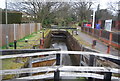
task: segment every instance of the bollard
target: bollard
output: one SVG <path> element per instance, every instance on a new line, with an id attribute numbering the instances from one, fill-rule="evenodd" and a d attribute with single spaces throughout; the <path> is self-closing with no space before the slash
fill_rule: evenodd
<path id="1" fill-rule="evenodd" d="M 29 42 L 28 41 L 28 39 L 25 39 L 25 43 Z"/>
<path id="2" fill-rule="evenodd" d="M 34 49 L 35 49 L 35 46 L 31 47 Z"/>
<path id="3" fill-rule="evenodd" d="M 96 44 L 96 40 L 93 40 L 92 47 L 92 49 L 95 49 Z"/>
<path id="4" fill-rule="evenodd" d="M 17 47 L 17 42 L 18 41 L 14 40 L 14 49 L 18 48 Z"/>
<path id="5" fill-rule="evenodd" d="M 94 55 L 90 55 L 89 60 L 89 66 L 94 66 L 94 60 L 95 56 Z M 93 78 L 89 77 L 88 80 L 89 81 L 93 81 Z M 91 71 L 90 73 L 92 73 Z"/>
<path id="6" fill-rule="evenodd" d="M 110 51 L 110 45 L 108 45 L 107 48 L 107 52 L 109 55 Z"/>
<path id="7" fill-rule="evenodd" d="M 104 81 L 111 81 L 112 72 L 105 72 L 104 75 Z"/>

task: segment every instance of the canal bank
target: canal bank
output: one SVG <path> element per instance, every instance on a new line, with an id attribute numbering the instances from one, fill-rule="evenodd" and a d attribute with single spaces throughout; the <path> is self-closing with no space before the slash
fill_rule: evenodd
<path id="1" fill-rule="evenodd" d="M 62 50 L 63 51 L 73 51 L 78 50 L 76 51 L 81 51 L 83 47 L 79 46 L 79 44 L 68 31 L 58 30 L 52 30 L 54 31 L 50 31 L 50 32 L 44 40 L 45 40 L 44 43 L 44 48 L 58 48 Z M 61 54 L 61 60 L 60 65 L 65 66 L 79 66 L 80 64 L 80 55 L 71 55 L 67 54 L 69 55 L 65 54 Z M 86 79 L 84 78 L 67 77 L 62 77 L 60 78 L 61 80 L 59 81 L 86 81 Z M 47 81 L 52 81 L 53 80 L 49 80 Z M 48 80 L 44 80 L 46 81 Z"/>
<path id="2" fill-rule="evenodd" d="M 71 35 L 68 31 L 62 30 L 53 30 L 51 31 L 50 31 L 48 35 L 45 37 L 44 42 L 44 48 L 51 48 L 49 47 L 57 48 L 61 48 L 61 50 L 77 51 L 83 51 L 94 52 L 98 52 L 96 50 L 88 48 L 89 47 L 86 47 L 78 42 L 78 40 L 77 40 L 72 36 L 74 35 Z M 80 55 L 70 55 L 70 57 L 72 60 L 71 59 L 72 65 L 79 66 L 80 64 Z"/>

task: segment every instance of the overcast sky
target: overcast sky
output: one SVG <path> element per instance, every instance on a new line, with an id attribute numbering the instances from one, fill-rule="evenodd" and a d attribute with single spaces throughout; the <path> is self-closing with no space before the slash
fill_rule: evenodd
<path id="1" fill-rule="evenodd" d="M 97 6 L 98 3 L 100 3 L 100 8 L 102 9 L 106 9 L 108 7 L 107 4 L 109 2 L 114 2 L 119 0 L 95 0 L 95 1 L 99 2 L 93 6 L 93 7 Z M 0 8 L 4 9 L 5 7 L 5 0 L 0 0 Z M 20 1 L 18 0 L 17 0 L 15 1 Z M 8 0 L 8 1 L 9 1 L 10 0 Z"/>

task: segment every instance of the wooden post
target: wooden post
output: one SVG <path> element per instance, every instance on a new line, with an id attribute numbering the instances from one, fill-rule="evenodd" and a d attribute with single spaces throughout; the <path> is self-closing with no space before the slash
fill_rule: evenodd
<path id="1" fill-rule="evenodd" d="M 60 54 L 56 54 L 56 65 L 60 65 Z"/>
<path id="2" fill-rule="evenodd" d="M 82 60 L 82 55 L 80 55 L 80 61 L 79 66 L 82 66 L 82 62 L 81 64 Z"/>
<path id="3" fill-rule="evenodd" d="M 108 55 L 110 52 L 110 48 L 112 40 L 112 32 L 110 32 L 109 39 L 109 43 L 107 47 L 108 47 L 107 51 Z"/>
<path id="4" fill-rule="evenodd" d="M 60 73 L 59 75 L 59 70 L 57 69 L 54 73 L 54 81 L 60 81 L 59 79 Z"/>
<path id="5" fill-rule="evenodd" d="M 32 57 L 29 57 L 29 68 L 32 68 Z M 32 76 L 32 73 L 29 73 L 30 76 Z"/>
<path id="6" fill-rule="evenodd" d="M 87 65 L 92 66 L 94 65 L 94 60 L 95 56 L 94 55 L 90 55 L 89 60 L 89 64 Z M 89 77 L 88 80 L 89 81 L 93 81 L 93 78 Z M 92 73 L 91 71 L 90 73 Z"/>
<path id="7" fill-rule="evenodd" d="M 59 77 L 60 74 L 58 73 L 60 73 L 58 69 L 54 72 L 54 81 L 59 81 L 60 79 L 60 75 Z M 60 54 L 56 54 L 56 65 L 60 65 Z"/>
<path id="8" fill-rule="evenodd" d="M 43 49 L 43 40 L 44 39 L 40 38 L 40 49 Z"/>
<path id="9" fill-rule="evenodd" d="M 111 78 L 112 72 L 105 72 L 104 75 L 104 81 L 111 81 Z"/>
<path id="10" fill-rule="evenodd" d="M 90 55 L 89 62 L 89 66 L 93 66 L 94 64 L 94 60 L 95 56 L 94 55 Z"/>

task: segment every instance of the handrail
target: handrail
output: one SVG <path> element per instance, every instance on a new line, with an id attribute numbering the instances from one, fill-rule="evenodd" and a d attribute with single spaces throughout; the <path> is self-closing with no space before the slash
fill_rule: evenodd
<path id="1" fill-rule="evenodd" d="M 18 69 L 4 70 L 0 70 L 0 75 L 16 74 L 27 73 L 33 73 L 37 72 L 35 73 L 40 72 L 55 71 L 58 69 L 58 70 L 62 72 L 62 71 L 65 72 L 76 72 L 87 71 L 91 72 L 89 71 L 98 72 L 108 72 L 117 73 L 120 74 L 120 73 L 119 73 L 120 69 L 113 68 L 107 67 L 96 67 L 82 66 L 48 66 L 44 67 L 40 67 L 30 68 Z"/>
<path id="2" fill-rule="evenodd" d="M 53 51 L 60 51 L 60 49 L 56 48 L 49 48 L 47 49 L 14 49 L 16 50 L 12 49 L 8 49 L 0 50 L 0 51 L 2 54 L 3 55 L 13 55 L 27 53 L 31 53 L 40 52 Z"/>
<path id="3" fill-rule="evenodd" d="M 21 57 L 30 57 L 35 56 L 44 55 L 57 54 L 72 54 L 85 55 L 93 55 L 101 57 L 112 58 L 110 59 L 120 60 L 120 57 L 108 54 L 104 54 L 91 52 L 77 51 L 50 51 L 48 52 L 39 52 L 30 54 L 30 53 L 21 54 L 15 55 L 6 55 L 0 56 L 0 59 L 12 58 Z"/>
<path id="4" fill-rule="evenodd" d="M 48 51 L 50 52 L 46 51 L 48 52 L 41 52 L 33 53 L 29 53 L 14 55 L 6 55 L 0 56 L 0 59 L 14 58 L 19 57 L 29 57 L 43 55 L 55 55 L 56 53 L 56 65 L 59 65 L 57 66 L 42 67 L 32 68 L 17 69 L 9 70 L 0 70 L 0 75 L 16 74 L 27 73 L 34 73 L 41 72 L 54 71 L 54 79 L 57 78 L 57 79 L 60 77 L 55 75 L 59 75 L 59 71 L 62 71 L 60 72 L 60 76 L 67 76 L 82 77 L 88 77 L 89 76 L 90 77 L 96 78 L 103 79 L 103 75 L 95 74 L 93 77 L 93 73 L 90 73 L 91 72 L 102 72 L 106 75 L 104 75 L 104 80 L 106 81 L 108 79 L 110 79 L 110 80 L 111 81 L 111 79 L 116 79 L 117 78 L 119 77 L 113 77 L 111 78 L 111 73 L 115 73 L 120 74 L 119 71 L 120 69 L 118 69 L 107 67 L 108 68 L 102 67 L 91 67 L 85 66 L 87 67 L 79 66 L 59 66 L 60 64 L 60 54 L 70 54 L 85 55 L 90 55 L 90 58 L 89 57 L 90 61 L 89 66 L 93 66 L 93 60 L 90 60 L 95 58 L 93 57 L 95 56 L 107 58 L 118 60 L 120 60 L 120 57 L 115 56 L 106 54 L 97 53 L 91 52 L 75 51 Z M 82 71 L 87 72 L 85 71 L 90 72 L 85 75 L 80 75 L 82 74 L 81 73 L 78 75 L 77 75 L 79 71 L 80 73 L 81 71 L 84 72 Z M 44 77 L 44 78 L 48 78 L 50 76 L 46 76 L 49 74 L 45 74 L 45 76 L 40 75 L 43 77 L 40 78 L 39 76 L 40 79 Z M 68 71 L 70 74 L 65 75 Z M 65 73 L 62 75 L 61 75 L 63 72 L 67 72 Z M 73 73 L 73 72 L 77 72 L 77 73 Z M 31 75 L 31 77 L 29 79 L 33 77 Z M 109 75 L 110 77 L 108 77 Z M 89 75 L 87 76 L 86 75 L 87 75 Z M 101 77 L 98 77 L 99 76 Z"/>
<path id="5" fill-rule="evenodd" d="M 68 72 L 61 72 L 60 75 L 60 77 L 90 77 L 98 79 L 104 79 L 104 75 L 97 74 L 93 73 L 82 73 Z M 20 78 L 16 78 L 17 80 L 20 79 L 18 80 L 23 79 L 26 80 L 24 79 L 30 80 L 35 79 L 33 80 L 38 79 L 52 78 L 54 77 L 54 73 L 47 73 L 49 74 L 45 74 L 33 76 L 24 77 Z M 113 77 L 112 75 L 111 79 L 115 80 L 119 80 L 120 81 L 120 78 L 116 77 Z"/>

